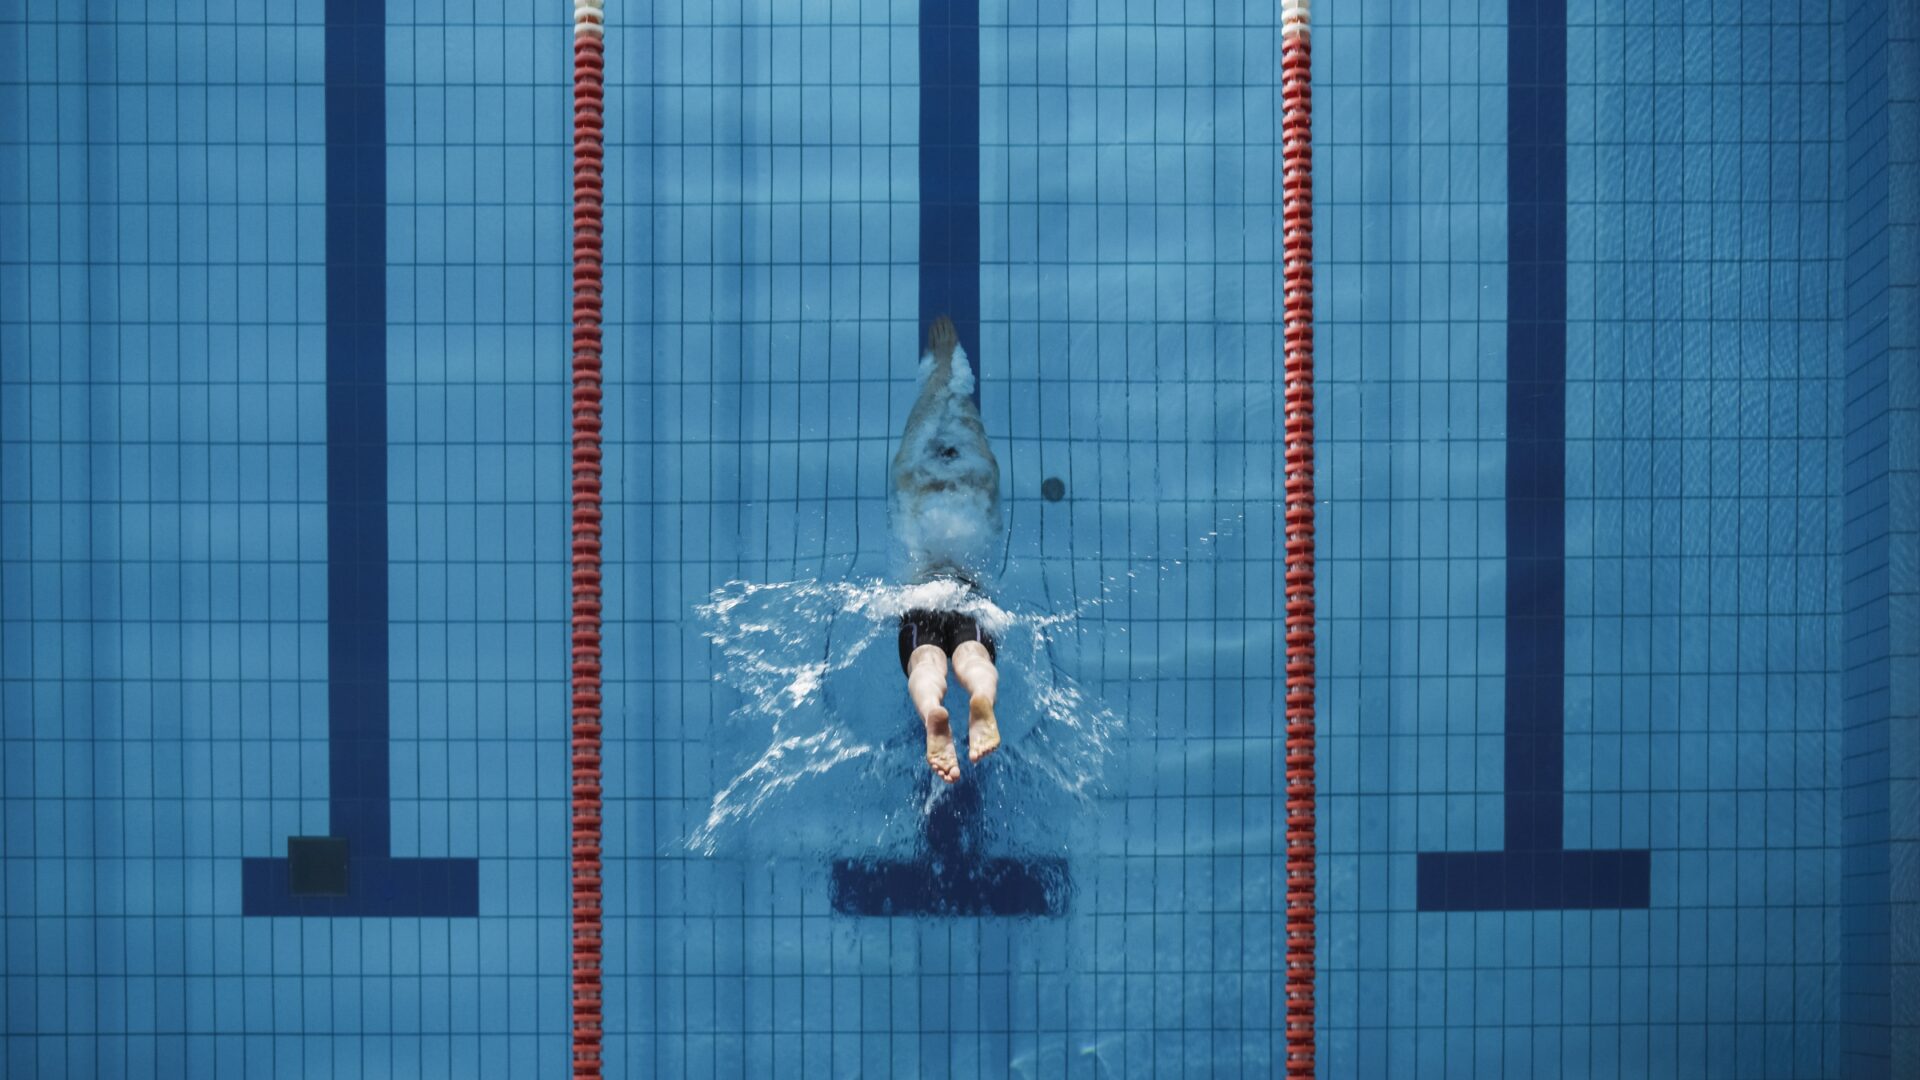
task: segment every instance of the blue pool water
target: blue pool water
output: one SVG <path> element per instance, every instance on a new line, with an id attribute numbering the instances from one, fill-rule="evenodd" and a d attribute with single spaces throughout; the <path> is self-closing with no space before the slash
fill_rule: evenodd
<path id="1" fill-rule="evenodd" d="M 1283 1063 L 1277 4 L 1132 0 L 610 0 L 608 23 L 608 1063 L 611 1076 L 1267 1077 Z M 1892 1077 L 1920 1075 L 1920 350 L 1920 16 L 1903 0 L 1372 0 L 1323 4 L 1314 16 L 1320 567 L 1320 1066 L 1325 1077 Z M 0 1 L 0 1076 L 561 1077 L 568 1065 L 567 498 L 571 12 L 568 5 L 430 0 L 157 0 L 57 6 Z M 944 312 L 976 359 L 1007 524 L 990 583 L 1002 629 L 1005 748 L 951 792 L 928 784 L 891 640 L 904 594 L 887 516 L 887 466 L 911 402 L 926 322 Z M 1013 867 L 1044 885 L 1039 915 L 984 914 L 1013 893 L 958 885 L 931 914 L 902 892 L 850 890 L 845 866 L 925 868 L 940 860 Z M 344 896 L 303 896 L 289 838 L 327 838 L 353 859 Z"/>

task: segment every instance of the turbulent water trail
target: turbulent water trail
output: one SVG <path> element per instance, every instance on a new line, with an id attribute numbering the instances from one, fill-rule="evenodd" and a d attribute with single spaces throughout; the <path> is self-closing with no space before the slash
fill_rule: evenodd
<path id="1" fill-rule="evenodd" d="M 718 787 L 705 818 L 684 841 L 691 851 L 831 852 L 899 850 L 915 842 L 921 816 L 949 791 L 945 784 L 925 785 L 924 735 L 906 697 L 896 649 L 897 619 L 914 607 L 974 614 L 999 644 L 1001 751 L 967 768 L 980 785 L 987 837 L 1029 851 L 1063 847 L 1073 815 L 1064 812 L 1097 792 L 1119 727 L 1119 716 L 1086 693 L 1050 660 L 1049 645 L 1070 630 L 1079 613 L 1040 613 L 999 606 L 954 581 L 938 581 L 904 586 L 877 582 L 807 580 L 775 583 L 730 582 L 695 609 L 704 633 L 720 652 L 720 679 L 740 693 L 738 704 L 713 733 L 718 766 L 733 776 Z M 950 682 L 948 705 L 965 716 L 964 690 Z"/>

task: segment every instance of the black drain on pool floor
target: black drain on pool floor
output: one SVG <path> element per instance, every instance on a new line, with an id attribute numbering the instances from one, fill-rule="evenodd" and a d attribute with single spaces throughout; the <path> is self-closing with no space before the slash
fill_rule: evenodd
<path id="1" fill-rule="evenodd" d="M 289 890 L 293 896 L 346 896 L 349 892 L 349 841 L 343 837 L 289 837 L 288 842 Z"/>
<path id="2" fill-rule="evenodd" d="M 1063 481 L 1058 477 L 1048 477 L 1043 481 L 1041 492 L 1044 499 L 1051 502 L 1058 502 L 1064 498 L 1066 489 Z"/>

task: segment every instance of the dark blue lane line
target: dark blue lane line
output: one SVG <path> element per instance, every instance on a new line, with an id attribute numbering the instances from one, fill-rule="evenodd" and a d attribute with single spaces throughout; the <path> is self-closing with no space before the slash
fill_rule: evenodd
<path id="1" fill-rule="evenodd" d="M 980 59 L 978 0 L 921 0 L 920 296 L 921 333 L 941 313 L 950 316 L 979 376 L 981 348 L 980 333 L 979 87 Z M 979 781 L 970 773 L 925 812 L 920 848 L 908 859 L 842 858 L 831 863 L 831 904 L 838 914 L 868 917 L 1022 917 L 1063 915 L 1073 887 L 1066 860 L 1050 857 L 1016 858 L 987 855 Z M 923 768 L 916 803 L 925 803 L 934 778 Z M 979 402 L 981 378 L 975 377 L 974 401 Z"/>
<path id="2" fill-rule="evenodd" d="M 1644 907 L 1649 901 L 1649 854 L 1646 850 L 1574 851 L 1564 849 L 1565 517 L 1565 420 L 1567 241 L 1567 75 L 1566 0 L 1509 0 L 1509 165 L 1508 377 L 1506 669 L 1505 684 L 1505 846 L 1501 852 L 1420 853 L 1417 900 L 1422 910 L 1515 910 Z"/>
<path id="3" fill-rule="evenodd" d="M 920 334 L 939 314 L 949 315 L 975 368 L 974 401 L 978 405 L 980 392 L 980 276 L 979 17 L 978 0 L 921 0 L 919 49 L 921 78 L 919 179 L 920 191 Z"/>
<path id="4" fill-rule="evenodd" d="M 1553 22 L 1510 27 L 1509 285 L 1506 504 L 1506 849 L 1532 851 L 1560 848 L 1563 836 L 1564 616 L 1565 575 L 1566 147 L 1565 0 L 1516 0 L 1512 8 Z"/>
<path id="5" fill-rule="evenodd" d="M 336 0 L 328 5 L 326 86 L 327 190 L 327 390 L 329 674 L 332 824 L 335 834 L 350 837 L 356 854 L 378 857 L 389 855 L 388 551 L 386 452 L 386 376 L 384 40 L 379 27 L 335 24 L 336 13 L 379 15 L 380 0 Z"/>
<path id="6" fill-rule="evenodd" d="M 296 895 L 293 878 L 311 881 L 316 869 L 285 858 L 248 858 L 242 863 L 243 910 L 247 915 L 418 916 L 477 915 L 478 877 L 475 859 L 392 859 L 391 855 L 386 384 L 386 267 L 385 0 L 328 0 L 325 19 L 327 401 L 330 808 L 332 835 L 347 841 L 346 887 L 343 895 Z"/>

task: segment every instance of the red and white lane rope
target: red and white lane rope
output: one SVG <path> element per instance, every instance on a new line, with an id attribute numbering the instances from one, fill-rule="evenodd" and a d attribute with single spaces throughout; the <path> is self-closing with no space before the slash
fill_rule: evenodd
<path id="1" fill-rule="evenodd" d="M 572 376 L 571 670 L 571 732 L 572 1056 L 574 1076 L 600 1078 L 602 1033 L 601 696 L 602 375 L 601 353 L 603 156 L 603 0 L 575 0 Z"/>
<path id="2" fill-rule="evenodd" d="M 1285 501 L 1287 694 L 1286 699 L 1286 935 L 1286 1033 L 1288 1078 L 1312 1078 L 1315 1073 L 1315 800 L 1315 545 L 1311 122 L 1309 0 L 1282 0 L 1281 88 L 1282 92 L 1284 266 Z"/>

